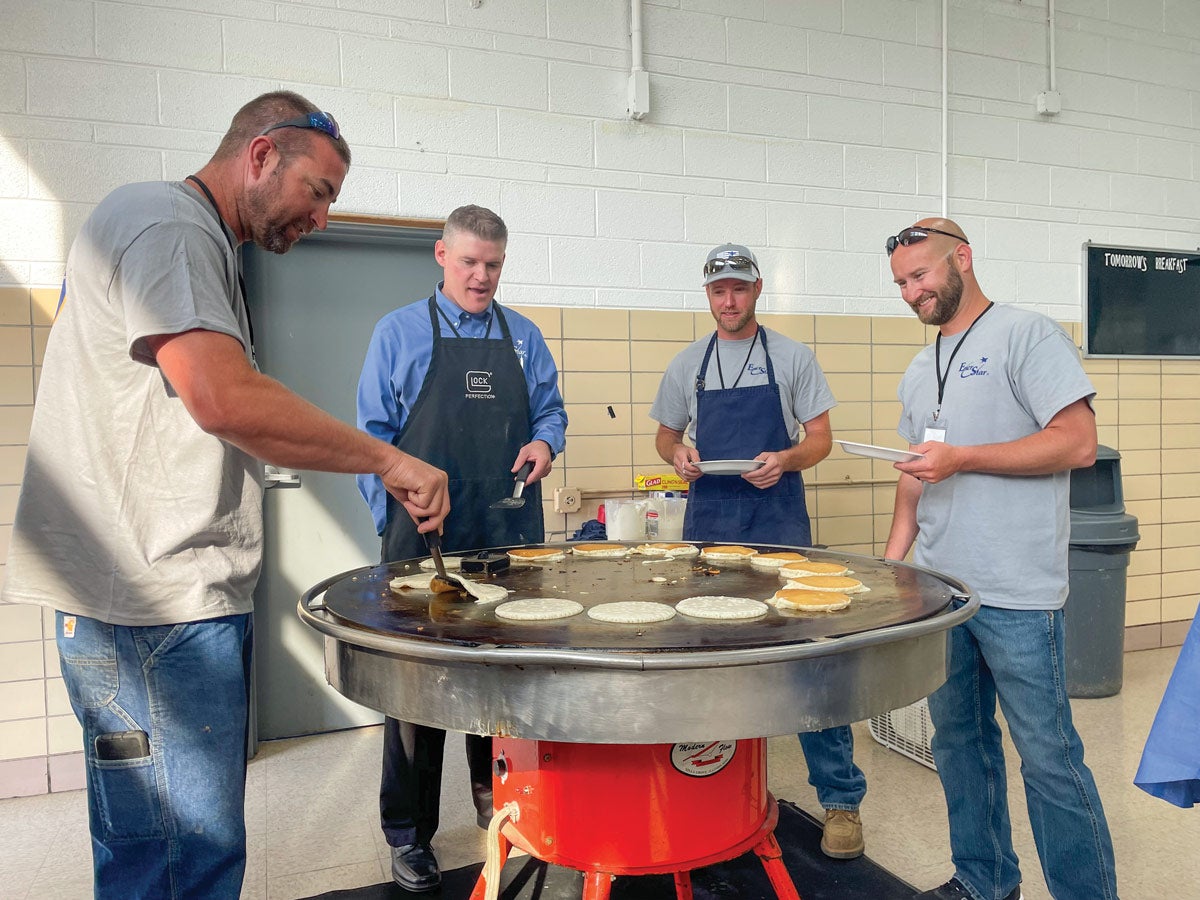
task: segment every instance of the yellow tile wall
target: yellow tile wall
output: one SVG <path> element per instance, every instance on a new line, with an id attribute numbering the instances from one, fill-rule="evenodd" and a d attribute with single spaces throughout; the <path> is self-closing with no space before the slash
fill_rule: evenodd
<path id="1" fill-rule="evenodd" d="M 1095 404 L 1101 443 L 1120 451 L 1126 510 L 1139 518 L 1140 543 L 1130 557 L 1127 581 L 1127 632 L 1142 631 L 1129 646 L 1158 646 L 1161 633 L 1177 644 L 1185 629 L 1175 626 L 1192 616 L 1200 600 L 1200 369 L 1200 361 L 1088 359 L 1083 363 L 1098 392 Z M 540 309 L 522 311 L 536 315 L 548 335 L 564 337 L 556 351 L 570 418 L 567 449 L 556 465 L 560 483 L 582 488 L 586 504 L 577 514 L 558 514 L 547 499 L 547 527 L 559 538 L 570 535 L 585 519 L 594 518 L 605 495 L 630 496 L 635 473 L 670 471 L 653 450 L 656 425 L 647 415 L 665 364 L 687 343 L 712 332 L 711 316 L 695 311 Z M 764 324 L 813 347 L 840 405 L 830 413 L 835 437 L 898 446 L 896 387 L 910 360 L 934 335 L 917 320 L 906 318 L 770 314 L 759 317 Z M 816 541 L 851 552 L 881 554 L 890 525 L 895 475 L 889 464 L 847 455 L 836 446 L 830 456 L 805 475 Z M 1079 324 L 1067 323 L 1063 326 L 1078 340 Z M 629 452 L 621 455 L 627 436 Z"/>
<path id="2" fill-rule="evenodd" d="M 1139 518 L 1140 543 L 1131 556 L 1127 582 L 1127 642 L 1132 648 L 1180 642 L 1200 596 L 1200 361 L 1084 360 L 1098 392 L 1096 407 L 1102 442 L 1120 451 L 1127 509 Z M 629 496 L 636 472 L 669 472 L 653 450 L 656 425 L 647 414 L 666 363 L 687 343 L 712 332 L 712 322 L 707 312 L 530 307 L 520 310 L 538 322 L 556 359 L 571 422 L 567 448 L 544 486 L 547 527 L 555 538 L 571 534 L 585 519 L 594 518 L 605 496 Z M 814 348 L 840 403 L 830 415 L 836 437 L 898 446 L 896 386 L 905 367 L 932 336 L 916 319 L 772 314 L 761 317 L 763 323 Z M 0 694 L 9 699 L 0 708 L 0 761 L 78 751 L 79 730 L 66 704 L 49 620 L 39 609 L 0 606 Z M 23 465 L 37 371 L 58 296 L 58 290 L 0 286 L 0 561 L 2 565 Z M 830 457 L 806 474 L 815 541 L 855 553 L 881 553 L 890 524 L 895 475 L 889 465 L 845 455 L 836 445 Z M 553 510 L 553 488 L 568 485 L 584 489 L 584 507 L 577 513 L 563 515 Z M 1078 324 L 1067 327 L 1078 338 Z"/>

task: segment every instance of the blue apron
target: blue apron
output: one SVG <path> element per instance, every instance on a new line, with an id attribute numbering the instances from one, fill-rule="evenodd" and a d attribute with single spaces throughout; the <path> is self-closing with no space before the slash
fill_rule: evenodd
<path id="1" fill-rule="evenodd" d="M 763 491 L 736 475 L 704 475 L 690 485 L 685 513 L 683 540 L 810 546 L 811 530 L 800 472 L 785 472 L 774 486 Z M 793 446 L 782 411 L 780 393 L 767 345 L 766 330 L 759 326 L 757 333 L 765 352 L 768 383 L 758 386 L 706 389 L 706 374 L 718 337 L 713 333 L 697 377 L 696 446 L 702 460 L 752 459 L 764 451 L 783 451 Z"/>
<path id="2" fill-rule="evenodd" d="M 1200 614 L 1196 615 L 1182 647 L 1148 737 L 1134 783 L 1143 790 L 1179 807 L 1188 808 L 1200 802 Z"/>

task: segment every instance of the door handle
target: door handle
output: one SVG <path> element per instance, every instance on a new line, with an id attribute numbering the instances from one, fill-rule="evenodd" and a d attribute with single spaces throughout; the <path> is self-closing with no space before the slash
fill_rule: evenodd
<path id="1" fill-rule="evenodd" d="M 281 488 L 301 488 L 301 477 L 298 473 L 282 472 L 277 467 L 267 464 L 264 468 L 264 489 Z"/>

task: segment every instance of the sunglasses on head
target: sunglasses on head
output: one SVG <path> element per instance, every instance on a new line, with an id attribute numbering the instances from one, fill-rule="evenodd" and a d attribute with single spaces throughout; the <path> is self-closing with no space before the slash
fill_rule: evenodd
<path id="1" fill-rule="evenodd" d="M 721 272 L 727 269 L 731 269 L 735 271 L 750 271 L 757 275 L 758 271 L 754 261 L 744 256 L 734 256 L 726 258 L 717 258 L 706 262 L 703 268 L 703 275 L 708 276 Z"/>
<path id="2" fill-rule="evenodd" d="M 315 129 L 323 132 L 335 140 L 340 138 L 340 127 L 332 115 L 326 112 L 313 112 L 271 125 L 260 132 L 259 136 L 265 135 L 274 130 L 291 127 L 306 129 Z"/>
<path id="3" fill-rule="evenodd" d="M 938 234 L 952 237 L 965 243 L 970 244 L 966 238 L 950 232 L 935 228 L 914 226 L 903 230 L 893 236 L 888 237 L 885 246 L 889 258 L 899 245 L 907 246 L 924 241 L 932 234 Z"/>

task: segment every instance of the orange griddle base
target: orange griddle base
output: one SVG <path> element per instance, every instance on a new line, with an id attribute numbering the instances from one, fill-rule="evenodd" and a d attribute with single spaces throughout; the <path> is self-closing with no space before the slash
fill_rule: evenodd
<path id="1" fill-rule="evenodd" d="M 608 900 L 614 875 L 673 874 L 677 900 L 692 900 L 691 870 L 738 857 L 751 849 L 760 859 L 779 900 L 800 900 L 773 834 L 779 810 L 766 788 L 766 741 L 762 738 L 667 744 L 582 744 L 496 737 L 493 746 L 494 806 L 515 812 L 504 825 L 500 838 L 501 865 L 514 845 L 540 860 L 584 872 L 583 900 Z M 470 900 L 483 900 L 488 886 L 481 874 Z"/>

